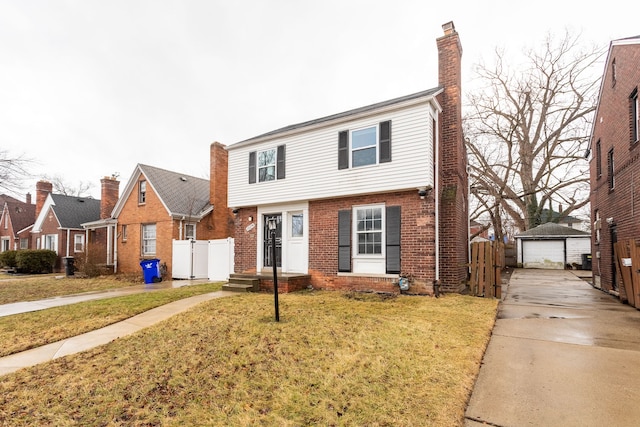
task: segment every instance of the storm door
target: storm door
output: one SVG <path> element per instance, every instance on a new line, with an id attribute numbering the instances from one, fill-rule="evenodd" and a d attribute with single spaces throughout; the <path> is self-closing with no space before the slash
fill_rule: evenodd
<path id="1" fill-rule="evenodd" d="M 272 239 L 272 230 L 269 229 L 269 219 L 275 219 L 276 223 L 275 235 L 276 243 L 275 253 L 276 267 L 282 267 L 282 213 L 278 214 L 267 214 L 263 216 L 263 234 L 264 238 L 263 245 L 263 267 L 273 267 L 272 262 L 273 258 L 272 254 L 273 250 Z"/>

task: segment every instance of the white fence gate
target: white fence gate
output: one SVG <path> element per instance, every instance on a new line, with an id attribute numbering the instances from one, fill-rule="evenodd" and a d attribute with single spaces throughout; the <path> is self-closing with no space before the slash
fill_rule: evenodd
<path id="1" fill-rule="evenodd" d="M 229 279 L 230 274 L 234 272 L 234 238 L 226 238 L 228 239 L 211 240 L 209 241 L 208 260 L 208 279 L 214 281 L 221 281 Z"/>
<path id="2" fill-rule="evenodd" d="M 208 241 L 186 240 L 173 240 L 172 270 L 172 276 L 176 279 L 204 279 L 208 278 L 208 259 Z"/>
<path id="3" fill-rule="evenodd" d="M 172 269 L 172 277 L 175 279 L 206 279 L 218 281 L 227 280 L 230 274 L 234 272 L 234 238 L 226 238 L 228 239 L 210 240 L 173 240 Z"/>

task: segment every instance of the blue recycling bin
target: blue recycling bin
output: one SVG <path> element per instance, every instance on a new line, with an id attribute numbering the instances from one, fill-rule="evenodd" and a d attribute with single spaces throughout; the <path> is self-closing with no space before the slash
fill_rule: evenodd
<path id="1" fill-rule="evenodd" d="M 160 259 L 148 259 L 140 262 L 143 272 L 143 276 L 145 284 L 157 283 L 162 281 L 159 265 Z"/>

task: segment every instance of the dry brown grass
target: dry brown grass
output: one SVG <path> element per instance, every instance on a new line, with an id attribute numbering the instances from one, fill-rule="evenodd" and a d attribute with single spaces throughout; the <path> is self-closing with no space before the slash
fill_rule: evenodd
<path id="1" fill-rule="evenodd" d="M 223 283 L 209 283 L 162 290 L 155 290 L 143 293 L 101 300 L 85 302 L 38 311 L 3 317 L 0 317 L 0 357 L 37 347 L 100 328 L 134 316 L 138 314 L 167 303 L 192 296 L 220 290 Z"/>
<path id="2" fill-rule="evenodd" d="M 93 278 L 84 278 L 64 277 L 52 275 L 35 275 L 37 276 L 22 277 L 18 276 L 11 278 L 4 275 L 0 281 L 0 304 L 5 304 L 23 301 L 31 301 L 65 295 L 95 291 L 101 291 L 126 287 L 141 284 L 141 280 L 137 282 L 131 281 L 130 278 L 124 279 L 114 276 L 105 276 Z"/>
<path id="3" fill-rule="evenodd" d="M 273 296 L 266 294 L 249 294 L 211 301 L 136 334 L 89 351 L 0 377 L 0 425 L 79 426 L 258 426 L 462 426 L 464 412 L 495 317 L 497 301 L 458 295 L 448 295 L 439 299 L 420 297 L 381 299 L 374 295 L 345 294 L 337 292 L 306 292 L 280 296 L 280 323 L 273 321 Z"/>

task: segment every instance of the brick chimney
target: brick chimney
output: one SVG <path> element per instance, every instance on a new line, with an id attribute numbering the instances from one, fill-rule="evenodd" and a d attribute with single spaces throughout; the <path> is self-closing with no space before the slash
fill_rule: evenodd
<path id="1" fill-rule="evenodd" d="M 462 128 L 461 63 L 462 49 L 459 37 L 452 21 L 442 25 L 445 34 L 436 40 L 438 50 L 439 84 L 444 90 L 437 98 L 443 109 L 440 116 L 439 131 L 440 135 L 439 146 L 440 170 L 440 216 L 439 220 L 440 242 L 440 280 L 443 291 L 459 292 L 464 289 L 467 272 L 465 265 L 468 261 L 468 216 L 467 159 Z"/>
<path id="2" fill-rule="evenodd" d="M 227 187 L 228 183 L 228 153 L 224 145 L 218 142 L 213 142 L 210 147 L 210 202 L 214 207 L 212 218 L 212 226 L 215 239 L 224 238 L 233 236 L 233 217 L 231 211 L 228 207 Z"/>
<path id="3" fill-rule="evenodd" d="M 49 193 L 51 193 L 53 189 L 53 186 L 51 182 L 43 180 L 41 180 L 36 183 L 36 208 L 35 215 L 37 219 L 41 210 Z"/>
<path id="4" fill-rule="evenodd" d="M 32 204 L 32 198 L 31 193 L 26 193 L 26 204 L 32 205 L 30 204 Z"/>
<path id="5" fill-rule="evenodd" d="M 101 178 L 101 182 L 100 219 L 107 219 L 111 217 L 111 214 L 119 197 L 119 185 L 120 183 L 115 176 Z"/>

